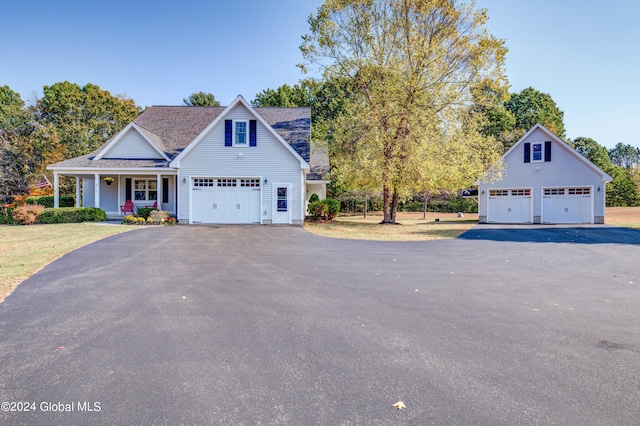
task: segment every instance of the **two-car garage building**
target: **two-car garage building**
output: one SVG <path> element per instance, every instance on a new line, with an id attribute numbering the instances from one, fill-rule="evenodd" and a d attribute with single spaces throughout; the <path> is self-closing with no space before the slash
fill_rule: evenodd
<path id="1" fill-rule="evenodd" d="M 604 223 L 606 183 L 612 178 L 543 126 L 538 124 L 530 130 L 509 150 L 503 155 L 501 178 L 494 181 L 478 181 L 479 222 L 484 223 L 551 223 L 563 224 Z"/>

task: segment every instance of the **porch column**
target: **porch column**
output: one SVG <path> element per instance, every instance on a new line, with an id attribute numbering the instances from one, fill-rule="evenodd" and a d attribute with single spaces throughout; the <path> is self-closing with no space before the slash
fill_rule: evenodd
<path id="1" fill-rule="evenodd" d="M 54 208 L 59 208 L 59 177 L 58 172 L 54 172 Z"/>
<path id="2" fill-rule="evenodd" d="M 94 195 L 95 193 L 94 202 L 94 207 L 99 208 L 100 208 L 100 177 L 99 173 L 95 173 L 94 176 Z"/>
<path id="3" fill-rule="evenodd" d="M 75 178 L 76 182 L 76 188 L 75 195 L 76 193 L 75 200 L 75 207 L 77 208 L 81 207 L 80 200 L 81 200 L 80 183 L 80 178 L 78 177 Z"/>
<path id="4" fill-rule="evenodd" d="M 162 178 L 160 173 L 158 173 L 157 176 L 157 207 L 159 211 L 162 211 Z"/>

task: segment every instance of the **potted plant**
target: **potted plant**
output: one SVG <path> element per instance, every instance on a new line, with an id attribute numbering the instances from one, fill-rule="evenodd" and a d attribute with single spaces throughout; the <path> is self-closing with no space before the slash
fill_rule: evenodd
<path id="1" fill-rule="evenodd" d="M 107 177 L 105 177 L 104 180 L 107 185 L 111 185 L 114 181 L 114 178 L 113 178 L 109 176 Z"/>

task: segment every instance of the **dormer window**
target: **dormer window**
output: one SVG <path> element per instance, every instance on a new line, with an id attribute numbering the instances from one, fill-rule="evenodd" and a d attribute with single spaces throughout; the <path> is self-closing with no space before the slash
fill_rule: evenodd
<path id="1" fill-rule="evenodd" d="M 543 142 L 524 143 L 524 163 L 537 162 L 547 162 L 551 161 L 551 141 L 547 141 Z"/>
<path id="2" fill-rule="evenodd" d="M 245 121 L 234 121 L 235 128 L 235 132 L 234 145 L 238 145 L 245 146 L 247 145 L 247 124 L 249 124 Z"/>
<path id="3" fill-rule="evenodd" d="M 543 157 L 542 156 L 543 148 L 543 144 L 541 143 L 532 143 L 532 162 L 538 162 L 542 161 Z"/>
<path id="4" fill-rule="evenodd" d="M 224 144 L 228 147 L 236 146 L 241 147 L 257 147 L 257 120 L 228 120 L 225 120 L 224 127 Z"/>

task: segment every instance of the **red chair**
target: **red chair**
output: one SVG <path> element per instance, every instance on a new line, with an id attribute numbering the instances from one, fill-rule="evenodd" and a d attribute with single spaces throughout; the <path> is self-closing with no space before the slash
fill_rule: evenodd
<path id="1" fill-rule="evenodd" d="M 128 214 L 126 213 L 133 214 L 134 214 L 134 205 L 132 201 L 130 200 L 126 200 L 124 206 L 120 206 L 120 212 L 123 214 Z"/>

